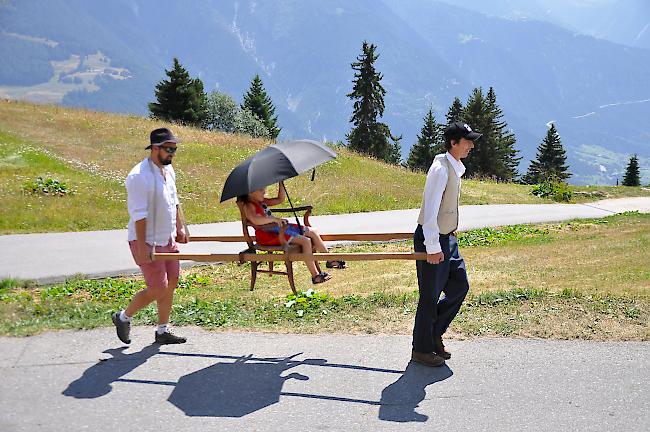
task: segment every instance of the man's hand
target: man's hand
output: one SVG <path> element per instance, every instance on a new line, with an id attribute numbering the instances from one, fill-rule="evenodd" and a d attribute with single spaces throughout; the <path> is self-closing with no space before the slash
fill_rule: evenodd
<path id="1" fill-rule="evenodd" d="M 442 263 L 444 260 L 444 254 L 441 252 L 433 254 L 427 254 L 427 262 L 434 265 Z"/>
<path id="2" fill-rule="evenodd" d="M 137 253 L 136 254 L 136 264 L 139 265 L 147 264 L 152 262 L 151 257 L 151 247 L 145 243 L 141 244 L 139 242 L 136 246 Z"/>
<path id="3" fill-rule="evenodd" d="M 184 228 L 180 227 L 181 228 L 177 228 L 176 237 L 175 241 L 178 243 L 182 243 L 183 244 L 188 243 L 188 239 Z"/>

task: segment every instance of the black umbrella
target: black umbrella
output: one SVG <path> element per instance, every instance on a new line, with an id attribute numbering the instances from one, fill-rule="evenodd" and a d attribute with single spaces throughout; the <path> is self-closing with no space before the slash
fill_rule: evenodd
<path id="1" fill-rule="evenodd" d="M 297 140 L 274 144 L 260 151 L 234 168 L 226 180 L 221 197 L 221 202 L 245 194 L 296 176 L 336 157 L 336 153 L 323 144 L 312 140 Z M 293 208 L 290 198 L 286 195 L 292 208 Z"/>

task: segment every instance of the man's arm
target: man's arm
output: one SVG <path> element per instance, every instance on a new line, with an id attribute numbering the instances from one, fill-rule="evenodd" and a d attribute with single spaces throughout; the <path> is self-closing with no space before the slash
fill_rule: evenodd
<path id="1" fill-rule="evenodd" d="M 141 219 L 136 221 L 135 220 L 136 240 L 136 264 L 140 265 L 150 263 L 151 261 L 151 257 L 149 247 L 146 242 L 146 219 Z"/>
<path id="2" fill-rule="evenodd" d="M 176 243 L 188 243 L 187 233 L 186 233 L 184 224 L 186 224 L 182 217 L 182 213 L 180 210 L 180 204 L 176 204 Z"/>
<path id="3" fill-rule="evenodd" d="M 140 265 L 151 262 L 149 247 L 146 242 L 146 219 L 148 216 L 148 195 L 146 182 L 144 177 L 141 173 L 140 175 L 131 175 L 127 177 L 125 184 L 127 191 L 127 205 L 130 218 L 135 221 L 136 241 L 136 264 Z"/>
<path id="4" fill-rule="evenodd" d="M 447 183 L 448 175 L 446 167 L 442 164 L 438 162 L 434 162 L 428 172 L 424 192 L 425 197 L 424 202 L 424 219 L 423 226 L 424 242 L 427 252 L 427 261 L 432 264 L 437 264 L 444 260 L 439 241 L 440 232 L 437 220 L 443 194 Z"/>

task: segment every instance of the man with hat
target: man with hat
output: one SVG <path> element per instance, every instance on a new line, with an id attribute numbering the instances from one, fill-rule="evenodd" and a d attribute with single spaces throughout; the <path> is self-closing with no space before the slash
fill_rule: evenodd
<path id="1" fill-rule="evenodd" d="M 150 133 L 150 145 L 144 149 L 150 151 L 150 155 L 134 167 L 127 176 L 125 183 L 128 196 L 127 200 L 129 216 L 128 231 L 128 240 L 133 258 L 140 268 L 145 279 L 146 287 L 135 295 L 126 309 L 113 313 L 112 320 L 116 328 L 118 338 L 124 343 L 130 343 L 130 322 L 133 315 L 154 301 L 157 303 L 159 325 L 155 333 L 155 343 L 164 344 L 185 343 L 186 339 L 170 333 L 169 322 L 174 292 L 178 284 L 179 272 L 179 261 L 152 261 L 151 254 L 153 247 L 158 252 L 178 252 L 177 243 L 187 243 L 187 238 L 179 212 L 179 203 L 175 181 L 175 173 L 171 164 L 179 142 L 169 128 L 157 128 Z"/>
<path id="2" fill-rule="evenodd" d="M 458 312 L 469 289 L 469 285 L 464 262 L 459 253 L 455 231 L 458 226 L 458 213 L 461 177 L 466 170 L 461 160 L 466 157 L 474 146 L 474 141 L 479 139 L 482 135 L 473 131 L 470 126 L 462 122 L 453 122 L 444 130 L 446 153 L 437 155 L 428 171 L 423 196 L 423 202 L 418 219 L 418 225 L 414 234 L 414 248 L 416 252 L 427 252 L 427 259 L 416 261 L 419 292 L 419 300 L 414 323 L 412 360 L 430 366 L 441 366 L 452 356 L 444 347 L 442 336 Z M 444 298 L 439 298 L 444 291 Z"/>

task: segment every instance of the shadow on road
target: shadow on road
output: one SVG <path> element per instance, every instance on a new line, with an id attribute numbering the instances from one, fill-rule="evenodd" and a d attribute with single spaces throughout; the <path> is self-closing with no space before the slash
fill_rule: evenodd
<path id="1" fill-rule="evenodd" d="M 427 422 L 428 416 L 420 414 L 415 411 L 421 401 L 424 400 L 426 393 L 425 389 L 429 385 L 447 379 L 453 375 L 451 369 L 446 365 L 434 368 L 425 366 L 410 362 L 403 374 L 398 380 L 388 386 L 382 391 L 380 403 L 379 418 L 381 420 L 397 422 Z"/>
<path id="2" fill-rule="evenodd" d="M 127 347 L 126 346 L 114 349 L 105 350 L 104 353 L 112 354 L 112 358 L 106 360 L 102 360 L 85 371 L 81 377 L 69 384 L 67 388 L 61 394 L 80 399 L 95 398 L 103 396 L 109 393 L 112 389 L 111 384 L 141 365 L 154 355 L 159 353 L 160 345 L 150 345 L 143 348 L 141 351 L 130 354 L 124 354 L 123 352 Z"/>
<path id="3" fill-rule="evenodd" d="M 309 380 L 307 376 L 297 373 L 292 373 L 282 376 L 285 371 L 304 363 L 291 360 L 296 354 L 291 357 L 280 359 L 276 361 L 250 362 L 251 356 L 242 357 L 232 362 L 221 362 L 181 377 L 167 400 L 189 416 L 228 417 L 241 417 L 278 402 L 284 382 L 290 379 Z"/>
<path id="4" fill-rule="evenodd" d="M 63 391 L 63 395 L 80 399 L 101 397 L 111 392 L 113 382 L 174 386 L 168 401 L 189 416 L 220 417 L 241 417 L 279 402 L 281 396 L 328 400 L 349 403 L 379 406 L 379 419 L 399 422 L 426 421 L 428 417 L 414 412 L 418 404 L 425 398 L 425 386 L 452 376 L 449 367 L 433 368 L 410 364 L 405 371 L 346 364 L 329 363 L 326 359 L 294 360 L 300 353 L 285 357 L 256 357 L 252 355 L 240 356 L 160 351 L 160 345 L 151 345 L 131 354 L 123 354 L 124 347 L 104 351 L 114 357 L 93 365 Z M 351 369 L 363 372 L 375 372 L 400 375 L 399 379 L 384 389 L 380 401 L 351 398 L 341 396 L 312 393 L 282 392 L 285 381 L 292 379 L 307 381 L 310 377 L 295 372 L 284 375 L 285 372 L 298 366 L 309 366 Z M 177 382 L 140 379 L 128 379 L 123 377 L 155 355 L 221 359 L 215 364 L 180 377 Z"/>

